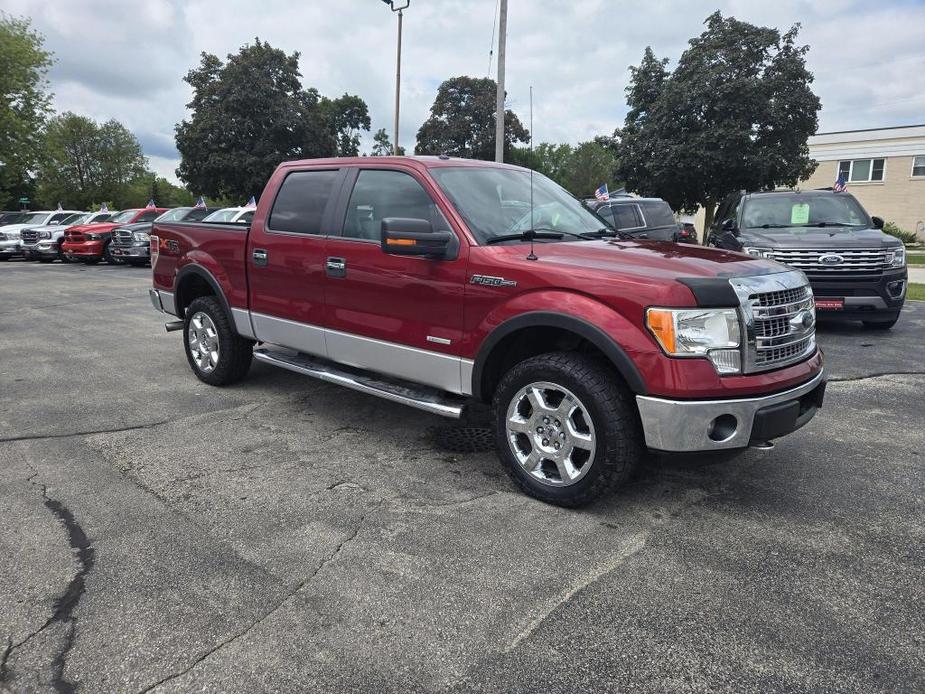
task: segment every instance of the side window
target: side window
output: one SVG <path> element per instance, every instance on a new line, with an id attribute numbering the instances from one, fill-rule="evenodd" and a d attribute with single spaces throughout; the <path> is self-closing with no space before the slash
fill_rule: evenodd
<path id="1" fill-rule="evenodd" d="M 343 237 L 348 238 L 379 241 L 382 218 L 394 217 L 422 219 L 430 221 L 434 229 L 450 229 L 449 225 L 430 196 L 412 176 L 404 172 L 384 170 L 361 170 L 359 174 L 348 204 L 343 229 Z"/>
<path id="2" fill-rule="evenodd" d="M 49 224 L 52 224 L 60 222 L 70 216 L 71 216 L 71 213 L 60 213 L 52 216 L 48 221 Z"/>
<path id="3" fill-rule="evenodd" d="M 616 224 L 612 208 L 609 206 L 599 206 L 595 211 L 598 215 L 602 217 L 611 224 L 614 225 Z"/>
<path id="4" fill-rule="evenodd" d="M 159 216 L 163 212 L 155 210 L 151 210 L 143 213 L 136 219 L 136 222 L 145 222 L 152 221 Z"/>
<path id="5" fill-rule="evenodd" d="M 278 231 L 317 235 L 322 233 L 322 223 L 325 210 L 330 200 L 334 185 L 338 177 L 339 170 L 328 170 L 304 171 L 289 173 L 284 181 L 276 198 L 270 215 L 268 228 L 273 231 Z"/>
<path id="6" fill-rule="evenodd" d="M 636 205 L 632 204 L 623 204 L 612 207 L 615 217 L 616 228 L 620 230 L 629 230 L 641 228 L 643 226 L 641 218 Z"/>
<path id="7" fill-rule="evenodd" d="M 236 223 L 243 224 L 250 224 L 254 218 L 255 212 L 253 211 L 249 211 L 241 215 L 236 221 Z"/>

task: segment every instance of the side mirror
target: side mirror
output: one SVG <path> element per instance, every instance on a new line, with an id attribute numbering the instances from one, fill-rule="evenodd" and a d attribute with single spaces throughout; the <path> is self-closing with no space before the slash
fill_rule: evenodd
<path id="1" fill-rule="evenodd" d="M 881 218 L 873 215 L 872 220 L 874 228 L 882 230 L 884 227 L 884 220 Z"/>
<path id="2" fill-rule="evenodd" d="M 730 233 L 736 236 L 739 234 L 739 231 L 734 218 L 730 218 L 722 221 L 721 229 L 723 232 Z"/>
<path id="3" fill-rule="evenodd" d="M 394 255 L 423 256 L 439 259 L 455 259 L 458 248 L 458 240 L 452 232 L 445 230 L 434 230 L 430 221 L 422 219 L 392 217 L 381 219 L 381 247 L 383 252 Z"/>

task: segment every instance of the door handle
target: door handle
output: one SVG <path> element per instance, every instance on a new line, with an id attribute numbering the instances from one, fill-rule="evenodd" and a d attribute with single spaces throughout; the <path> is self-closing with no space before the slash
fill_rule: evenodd
<path id="1" fill-rule="evenodd" d="M 268 263 L 268 254 L 266 250 L 260 249 L 253 249 L 252 256 L 255 266 L 266 266 Z"/>
<path id="2" fill-rule="evenodd" d="M 334 257 L 329 257 L 326 261 L 326 274 L 330 277 L 342 278 L 346 276 L 346 262 L 344 258 Z"/>

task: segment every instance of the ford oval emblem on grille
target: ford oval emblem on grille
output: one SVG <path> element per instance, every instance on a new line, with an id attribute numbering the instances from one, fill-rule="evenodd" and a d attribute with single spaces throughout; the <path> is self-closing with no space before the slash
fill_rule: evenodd
<path id="1" fill-rule="evenodd" d="M 841 255 L 835 254 L 827 254 L 820 256 L 819 261 L 821 264 L 830 265 L 838 265 L 843 263 L 844 259 Z"/>

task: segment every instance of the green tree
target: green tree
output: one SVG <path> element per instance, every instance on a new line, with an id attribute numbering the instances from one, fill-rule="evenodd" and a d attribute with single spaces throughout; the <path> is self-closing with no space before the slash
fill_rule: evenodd
<path id="1" fill-rule="evenodd" d="M 146 163 L 140 145 L 134 135 L 114 119 L 100 125 L 86 117 L 67 112 L 50 120 L 46 129 L 45 141 L 38 167 L 38 197 L 46 206 L 61 203 L 67 207 L 87 209 L 95 202 L 103 200 L 122 206 L 132 184 L 146 172 Z"/>
<path id="2" fill-rule="evenodd" d="M 510 162 L 530 168 L 548 177 L 563 186 L 567 186 L 567 167 L 575 149 L 569 144 L 559 144 L 543 142 L 532 149 L 525 147 L 512 148 Z"/>
<path id="3" fill-rule="evenodd" d="M 17 200 L 21 195 L 30 193 L 34 187 L 31 175 L 36 165 L 41 147 L 41 134 L 51 106 L 46 73 L 53 61 L 50 53 L 44 50 L 44 37 L 31 29 L 29 20 L 16 18 L 0 13 L 0 205 L 5 209 L 17 209 Z"/>
<path id="4" fill-rule="evenodd" d="M 594 191 L 601 185 L 605 183 L 612 188 L 614 168 L 616 164 L 613 154 L 607 147 L 596 141 L 589 141 L 580 144 L 574 149 L 564 166 L 564 186 L 574 195 L 581 198 L 594 196 Z"/>
<path id="5" fill-rule="evenodd" d="M 440 86 L 429 116 L 418 131 L 415 152 L 419 154 L 440 154 L 486 160 L 493 160 L 495 155 L 495 130 L 496 82 L 488 78 L 476 78 L 461 76 L 446 80 Z M 528 142 L 529 134 L 512 110 L 505 110 L 505 137 L 504 148 L 505 160 L 509 155 L 515 142 Z"/>
<path id="6" fill-rule="evenodd" d="M 175 185 L 166 179 L 149 171 L 133 181 L 126 191 L 125 196 L 119 207 L 126 208 L 144 206 L 148 201 L 153 199 L 158 207 L 190 206 L 194 204 L 196 196 L 186 189 Z"/>
<path id="7" fill-rule="evenodd" d="M 357 97 L 346 95 L 334 100 L 326 99 L 314 88 L 303 89 L 298 66 L 299 52 L 288 54 L 256 39 L 254 45 L 244 45 L 237 54 L 229 55 L 224 63 L 214 55 L 203 53 L 199 67 L 188 72 L 184 79 L 193 89 L 193 99 L 187 106 L 192 112 L 191 118 L 176 125 L 176 143 L 182 159 L 176 174 L 191 188 L 213 198 L 246 199 L 252 195 L 258 197 L 273 170 L 281 161 L 354 153 L 358 145 L 358 130 L 369 129 L 369 119 L 365 103 Z"/>
<path id="8" fill-rule="evenodd" d="M 393 154 L 393 146 L 386 129 L 381 128 L 375 132 L 373 138 L 374 144 L 372 149 L 371 156 L 389 156 Z M 405 148 L 399 145 L 397 155 L 405 155 Z"/>
<path id="9" fill-rule="evenodd" d="M 782 34 L 775 28 L 760 27 L 715 13 L 707 17 L 705 32 L 690 41 L 673 72 L 647 48 L 639 66 L 631 68 L 631 81 L 626 91 L 629 109 L 623 130 L 618 131 L 618 174 L 632 191 L 664 198 L 675 208 L 693 212 L 699 205 L 705 209 L 707 227 L 712 221 L 716 206 L 725 194 L 738 189 L 757 190 L 795 184 L 811 174 L 817 164 L 809 157 L 807 138 L 817 130 L 820 101 L 811 88 L 813 77 L 805 65 L 806 46 L 795 45 L 799 24 Z"/>

